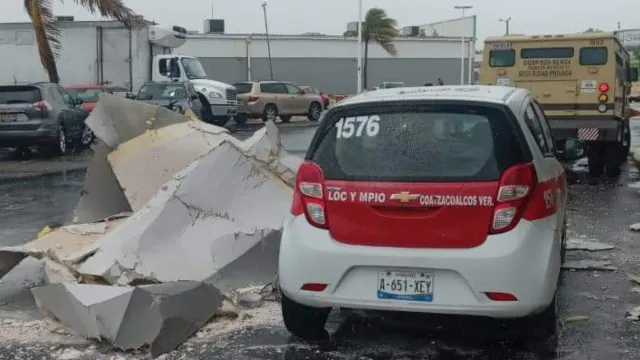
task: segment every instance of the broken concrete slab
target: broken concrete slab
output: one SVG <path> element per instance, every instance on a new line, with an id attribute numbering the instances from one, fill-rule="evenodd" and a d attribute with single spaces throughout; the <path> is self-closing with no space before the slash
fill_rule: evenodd
<path id="1" fill-rule="evenodd" d="M 562 264 L 562 268 L 566 269 L 581 270 L 598 270 L 613 271 L 617 270 L 617 267 L 612 265 L 610 261 L 606 261 L 583 259 L 584 260 L 567 261 Z"/>
<path id="2" fill-rule="evenodd" d="M 84 260 L 91 253 L 82 253 L 82 251 L 92 244 L 96 240 L 109 232 L 124 222 L 124 218 L 129 214 L 121 214 L 97 223 L 87 224 L 75 224 L 59 227 L 28 243 L 20 246 L 6 247 L 0 248 L 0 278 L 7 273 L 21 261 L 24 257 L 29 256 L 39 259 L 46 258 L 50 258 L 58 263 L 71 267 L 80 261 Z"/>
<path id="3" fill-rule="evenodd" d="M 640 321 L 640 307 L 636 307 L 632 309 L 631 309 L 626 312 L 626 319 L 634 321 Z"/>
<path id="4" fill-rule="evenodd" d="M 640 223 L 635 223 L 631 225 L 630 225 L 629 229 L 635 231 L 640 231 Z"/>
<path id="5" fill-rule="evenodd" d="M 124 350 L 139 348 L 149 344 L 151 355 L 155 357 L 174 349 L 194 333 L 216 314 L 222 305 L 223 297 L 219 291 L 212 286 L 204 283 L 186 281 L 133 287 L 75 284 L 52 284 L 32 289 L 37 304 L 43 311 L 88 338 L 110 341 L 115 346 Z"/>
<path id="6" fill-rule="evenodd" d="M 154 131 L 148 131 L 128 141 L 121 144 L 107 156 L 109 163 L 115 174 L 133 211 L 141 209 L 158 191 L 166 182 L 171 180 L 173 176 L 195 160 L 210 152 L 230 137 L 226 129 L 210 125 L 203 122 L 190 121 L 192 122 L 169 125 Z"/>
<path id="7" fill-rule="evenodd" d="M 96 143 L 92 147 L 94 155 L 88 167 L 84 184 L 80 199 L 74 210 L 75 218 L 74 222 L 83 223 L 89 223 L 98 221 L 106 218 L 114 214 L 133 211 L 108 161 L 107 157 L 111 150 L 100 139 L 96 139 Z"/>
<path id="8" fill-rule="evenodd" d="M 92 130 L 96 136 L 96 143 L 92 147 L 94 154 L 93 158 L 88 167 L 84 188 L 80 200 L 75 209 L 76 222 L 83 223 L 94 222 L 113 214 L 132 211 L 131 207 L 123 190 L 124 185 L 119 183 L 114 172 L 109 163 L 107 157 L 110 152 L 116 149 L 119 145 L 148 131 L 155 131 L 169 125 L 193 121 L 190 117 L 182 115 L 165 108 L 126 99 L 109 94 L 101 94 L 97 105 L 85 122 Z"/>
<path id="9" fill-rule="evenodd" d="M 265 172 L 263 168 L 248 158 L 229 142 L 225 142 L 213 151 L 193 163 L 171 181 L 143 208 L 115 230 L 99 239 L 99 250 L 80 267 L 79 273 L 103 278 L 112 283 L 126 285 L 137 279 L 150 279 L 160 282 L 183 280 L 201 281 L 213 276 L 254 247 L 259 250 L 264 248 L 263 241 L 270 233 L 281 230 L 283 220 L 289 209 L 293 189 L 273 174 Z M 262 252 L 261 263 L 273 263 L 268 268 L 275 268 L 278 252 L 268 253 Z"/>
<path id="10" fill-rule="evenodd" d="M 615 249 L 615 245 L 599 242 L 598 240 L 592 239 L 575 238 L 567 239 L 566 246 L 566 250 L 576 250 L 593 251 L 597 251 L 610 250 Z"/>

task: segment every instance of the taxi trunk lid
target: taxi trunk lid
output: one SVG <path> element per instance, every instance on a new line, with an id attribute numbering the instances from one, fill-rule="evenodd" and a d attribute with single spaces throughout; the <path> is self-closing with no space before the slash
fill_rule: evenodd
<path id="1" fill-rule="evenodd" d="M 414 248 L 471 248 L 481 245 L 487 238 L 491 224 L 495 199 L 501 174 L 509 167 L 526 159 L 520 144 L 524 143 L 510 111 L 501 105 L 460 102 L 444 103 L 440 101 L 436 103 L 360 107 L 336 113 L 325 124 L 326 129 L 318 130 L 307 159 L 319 165 L 323 172 L 328 230 L 335 241 L 351 245 Z"/>

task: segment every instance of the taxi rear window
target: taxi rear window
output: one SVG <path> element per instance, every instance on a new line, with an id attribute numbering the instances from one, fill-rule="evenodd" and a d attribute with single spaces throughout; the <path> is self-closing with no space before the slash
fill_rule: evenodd
<path id="1" fill-rule="evenodd" d="M 320 141 L 313 141 L 318 147 L 307 155 L 323 169 L 326 179 L 335 180 L 417 182 L 442 181 L 496 181 L 504 169 L 522 161 L 524 157 L 513 135 L 514 130 L 505 109 L 472 105 L 445 105 L 396 106 L 392 108 L 362 108 L 331 116 L 324 120 L 332 125 L 315 135 L 322 136 Z"/>

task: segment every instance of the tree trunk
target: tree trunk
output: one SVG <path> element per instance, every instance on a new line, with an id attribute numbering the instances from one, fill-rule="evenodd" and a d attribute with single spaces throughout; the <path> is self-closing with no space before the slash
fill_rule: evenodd
<path id="1" fill-rule="evenodd" d="M 368 46 L 369 42 L 365 40 L 364 47 L 363 63 L 362 76 L 363 90 L 369 89 L 368 88 L 368 84 L 367 80 L 368 76 L 367 77 L 368 61 Z"/>

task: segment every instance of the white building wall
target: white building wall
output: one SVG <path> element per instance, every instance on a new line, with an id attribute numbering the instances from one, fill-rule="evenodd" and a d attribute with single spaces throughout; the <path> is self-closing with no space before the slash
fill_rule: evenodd
<path id="1" fill-rule="evenodd" d="M 311 37 L 277 36 L 270 39 L 271 55 L 275 58 L 355 58 L 357 54 L 357 42 L 355 38 L 332 37 Z M 268 51 L 266 37 L 259 35 L 207 35 L 203 36 L 193 36 L 175 52 L 183 53 L 199 57 L 218 57 L 245 58 L 247 54 L 247 39 L 250 39 L 250 52 L 252 57 L 268 58 Z M 384 59 L 401 58 L 406 59 L 429 58 L 439 59 L 448 58 L 459 58 L 461 54 L 460 43 L 459 39 L 444 38 L 440 39 L 406 38 L 399 38 L 394 41 L 398 54 L 395 58 L 384 51 L 380 46 L 373 44 L 369 47 L 369 59 Z"/>

